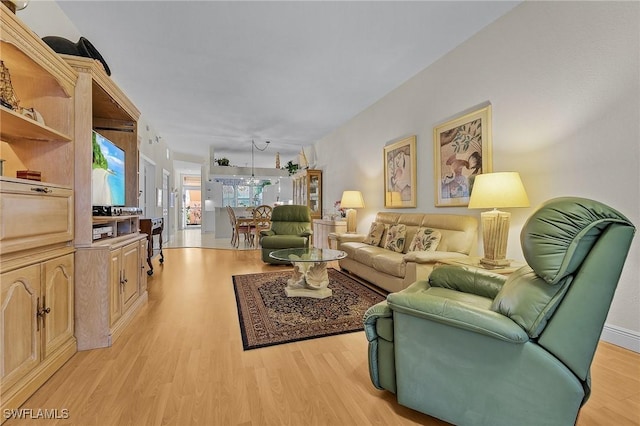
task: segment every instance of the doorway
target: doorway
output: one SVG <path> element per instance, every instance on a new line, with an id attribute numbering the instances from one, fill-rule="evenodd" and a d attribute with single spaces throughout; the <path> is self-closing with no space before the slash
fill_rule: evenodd
<path id="1" fill-rule="evenodd" d="M 201 177 L 184 175 L 182 184 L 183 194 L 182 192 L 183 208 L 183 229 L 201 227 L 202 223 L 202 208 L 201 185 Z"/>
<path id="2" fill-rule="evenodd" d="M 155 177 L 156 167 L 154 162 L 148 158 L 140 154 L 140 169 L 142 173 L 141 179 L 139 181 L 139 206 L 143 211 L 143 217 L 155 217 L 156 195 L 156 188 Z"/>

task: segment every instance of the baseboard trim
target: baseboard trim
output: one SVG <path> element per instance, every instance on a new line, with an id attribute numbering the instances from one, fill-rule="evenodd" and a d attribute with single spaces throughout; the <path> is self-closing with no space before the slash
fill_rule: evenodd
<path id="1" fill-rule="evenodd" d="M 634 332 L 634 331 L 611 325 L 605 325 L 601 337 L 602 340 L 635 352 L 640 353 L 640 333 Z"/>

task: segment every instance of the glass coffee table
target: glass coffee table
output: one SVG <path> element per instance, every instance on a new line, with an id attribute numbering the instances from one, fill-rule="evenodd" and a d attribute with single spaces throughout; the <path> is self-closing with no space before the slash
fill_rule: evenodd
<path id="1" fill-rule="evenodd" d="M 345 258 L 347 254 L 343 251 L 330 249 L 306 248 L 294 248 L 273 251 L 268 255 L 272 258 L 282 261 L 288 261 L 292 263 L 294 267 L 292 277 L 288 280 L 285 289 L 285 294 L 289 297 L 307 297 L 323 299 L 332 295 L 332 291 L 328 286 L 329 280 L 326 266 L 328 261 L 333 261 Z"/>

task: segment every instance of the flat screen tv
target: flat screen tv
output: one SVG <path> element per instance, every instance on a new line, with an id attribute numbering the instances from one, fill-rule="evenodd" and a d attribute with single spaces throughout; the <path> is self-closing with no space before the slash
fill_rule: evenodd
<path id="1" fill-rule="evenodd" d="M 125 206 L 125 152 L 99 133 L 93 131 L 92 137 L 93 153 L 92 176 L 92 204 L 95 206 Z"/>

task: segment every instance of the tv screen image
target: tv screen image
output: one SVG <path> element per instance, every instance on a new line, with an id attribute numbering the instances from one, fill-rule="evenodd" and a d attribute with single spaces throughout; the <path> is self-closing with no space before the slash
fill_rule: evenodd
<path id="1" fill-rule="evenodd" d="M 92 181 L 92 204 L 95 206 L 125 206 L 125 155 L 124 151 L 106 138 L 93 130 L 92 140 L 93 150 Z"/>

